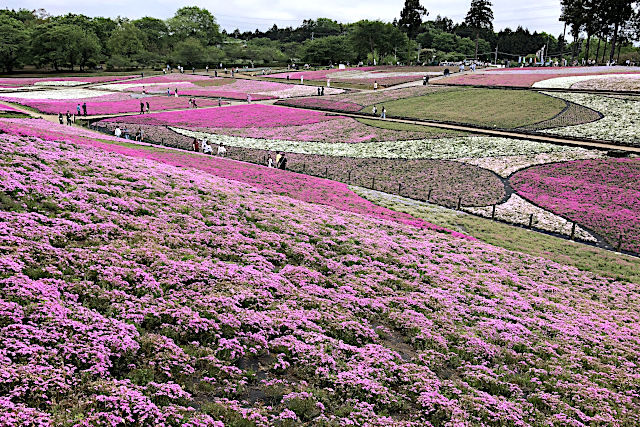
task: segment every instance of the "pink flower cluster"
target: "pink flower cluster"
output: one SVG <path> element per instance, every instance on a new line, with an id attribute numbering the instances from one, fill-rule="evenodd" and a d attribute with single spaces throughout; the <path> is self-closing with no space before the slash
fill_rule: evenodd
<path id="1" fill-rule="evenodd" d="M 307 71 L 295 71 L 268 75 L 265 77 L 274 78 L 286 79 L 288 75 L 290 79 L 296 80 L 300 80 L 301 76 L 308 80 L 325 80 L 328 78 L 332 78 L 332 74 L 339 72 L 352 71 L 373 71 L 377 69 L 376 67 L 353 67 L 349 68 L 343 69 L 342 70 L 335 68 L 323 70 Z"/>
<path id="2" fill-rule="evenodd" d="M 10 105 L 2 104 L 0 103 L 0 112 L 18 112 L 20 111 Z"/>
<path id="3" fill-rule="evenodd" d="M 640 341 L 638 285 L 599 277 L 541 259 L 513 253 L 492 246 L 275 194 L 261 187 L 213 176 L 226 174 L 233 178 L 301 187 L 294 191 L 325 199 L 336 188 L 283 172 L 183 154 L 171 160 L 156 149 L 128 148 L 77 138 L 70 129 L 66 141 L 0 134 L 0 334 L 0 422 L 4 425 L 163 425 L 167 426 L 280 425 L 464 425 L 637 425 L 640 421 L 637 384 Z M 21 131 L 20 122 L 0 120 L 6 131 Z"/>
<path id="4" fill-rule="evenodd" d="M 249 105 L 236 105 L 219 109 L 199 109 L 183 111 L 150 114 L 143 117 L 124 117 L 107 119 L 106 122 L 116 122 L 163 126 L 167 125 L 194 128 L 246 128 L 250 127 L 263 128 L 306 125 L 336 119 L 321 112 L 310 111 L 278 106 L 257 104 Z"/>
<path id="5" fill-rule="evenodd" d="M 149 104 L 151 111 L 179 109 L 185 109 L 189 108 L 188 98 L 182 97 L 152 96 L 135 98 L 128 94 L 122 93 L 120 94 L 112 94 L 94 98 L 82 99 L 60 100 L 16 99 L 11 99 L 12 102 L 17 102 L 21 104 L 35 109 L 41 112 L 51 114 L 64 113 L 68 111 L 75 114 L 78 106 L 86 102 L 88 115 L 114 114 L 136 112 L 140 112 L 140 103 Z M 218 104 L 218 100 L 204 99 L 197 99 L 197 106 L 209 106 Z"/>
<path id="6" fill-rule="evenodd" d="M 617 246 L 622 235 L 622 249 L 640 254 L 640 172 L 640 159 L 606 159 L 604 160 L 585 160 L 538 166 L 516 173 L 510 180 L 511 185 L 519 194 L 542 207 L 565 217 L 602 235 L 613 247 Z"/>
<path id="7" fill-rule="evenodd" d="M 89 83 L 100 83 L 111 82 L 130 79 L 136 76 L 83 76 L 81 77 L 54 77 L 46 78 L 48 77 L 34 78 L 0 78 L 0 86 L 10 87 L 15 86 L 31 86 L 37 83 L 43 82 L 64 81 L 69 81 Z"/>

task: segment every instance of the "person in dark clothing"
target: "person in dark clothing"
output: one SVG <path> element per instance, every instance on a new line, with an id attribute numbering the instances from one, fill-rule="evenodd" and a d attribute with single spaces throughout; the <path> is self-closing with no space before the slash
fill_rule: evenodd
<path id="1" fill-rule="evenodd" d="M 144 102 L 141 101 L 140 104 L 140 114 L 144 114 Z"/>
<path id="2" fill-rule="evenodd" d="M 319 86 L 317 89 L 317 95 L 320 96 L 321 96 L 321 89 Z"/>
<path id="3" fill-rule="evenodd" d="M 59 122 L 59 124 L 62 125 L 64 124 L 63 114 L 61 113 L 60 112 L 58 116 Z"/>
<path id="4" fill-rule="evenodd" d="M 321 90 L 321 96 L 325 95 L 324 94 L 324 87 L 322 87 Z"/>
<path id="5" fill-rule="evenodd" d="M 87 116 L 87 105 L 85 101 L 82 106 L 83 114 L 85 116 Z"/>
<path id="6" fill-rule="evenodd" d="M 287 164 L 287 162 L 286 153 L 283 153 L 281 157 L 278 165 L 278 169 L 285 170 L 286 170 Z"/>
<path id="7" fill-rule="evenodd" d="M 150 112 L 150 105 L 148 101 L 146 103 L 146 113 L 149 114 Z"/>
<path id="8" fill-rule="evenodd" d="M 68 110 L 66 114 L 66 124 L 70 126 L 71 126 L 72 122 L 71 124 L 71 115 Z"/>

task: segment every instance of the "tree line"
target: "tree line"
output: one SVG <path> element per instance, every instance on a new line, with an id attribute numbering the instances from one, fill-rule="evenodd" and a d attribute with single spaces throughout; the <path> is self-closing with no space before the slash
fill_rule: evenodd
<path id="1" fill-rule="evenodd" d="M 214 15 L 202 7 L 184 7 L 177 10 L 174 16 L 166 20 L 150 17 L 136 19 L 95 17 L 73 14 L 51 16 L 43 10 L 0 10 L 0 69 L 9 72 L 27 66 L 58 71 L 69 69 L 88 70 L 105 64 L 108 69 L 157 68 L 168 64 L 178 64 L 188 68 L 222 64 L 226 66 L 262 66 L 306 63 L 324 65 L 340 63 L 393 64 L 425 64 L 475 58 L 485 60 L 494 59 L 495 50 L 501 60 L 517 60 L 518 56 L 531 55 L 544 46 L 548 55 L 560 55 L 581 50 L 580 34 L 587 33 L 587 55 L 593 38 L 612 38 L 611 50 L 635 39 L 636 13 L 620 0 L 604 0 L 608 7 L 595 7 L 596 0 L 562 0 L 563 12 L 561 19 L 569 25 L 575 42 L 567 44 L 562 34 L 557 37 L 546 33 L 531 32 L 521 27 L 494 32 L 492 4 L 489 0 L 472 0 L 465 21 L 458 23 L 439 15 L 430 21 L 428 11 L 416 0 L 406 0 L 399 18 L 390 23 L 377 20 L 366 20 L 345 24 L 326 18 L 304 20 L 300 26 L 280 28 L 275 24 L 266 31 L 227 32 L 219 26 Z"/>

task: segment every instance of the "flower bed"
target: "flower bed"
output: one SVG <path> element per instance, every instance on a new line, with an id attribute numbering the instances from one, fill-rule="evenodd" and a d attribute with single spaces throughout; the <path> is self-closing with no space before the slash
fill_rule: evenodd
<path id="1" fill-rule="evenodd" d="M 0 78 L 0 85 L 5 86 L 28 86 L 39 85 L 48 86 L 46 85 L 54 86 L 59 85 L 64 86 L 69 85 L 98 83 L 132 79 L 131 78 L 135 76 L 88 76 L 84 77 L 68 77 L 18 78 Z"/>
<path id="2" fill-rule="evenodd" d="M 359 68 L 335 69 L 308 71 L 295 71 L 268 75 L 265 77 L 286 79 L 288 75 L 291 80 L 300 80 L 302 76 L 305 80 L 316 81 L 320 80 L 324 81 L 328 79 L 335 82 L 340 82 L 366 84 L 373 84 L 375 80 L 382 86 L 388 86 L 420 80 L 426 75 L 436 76 L 437 75 L 443 75 L 441 71 L 433 71 L 428 68 L 423 69 L 419 67 L 357 67 Z"/>
<path id="3" fill-rule="evenodd" d="M 478 424 L 638 424 L 640 413 L 635 397 L 640 349 L 637 285 L 606 279 L 558 264 L 486 245 L 297 201 L 196 171 L 73 145 L 0 135 L 2 186 L 0 281 L 0 349 L 4 396 L 0 398 L 0 420 L 9 425 L 131 424 L 136 425 L 268 425 L 307 424 L 424 426 L 435 420 L 453 425 Z M 294 175 L 271 170 L 280 182 L 287 183 Z M 219 160 L 221 169 L 232 171 L 236 163 Z M 258 172 L 252 168 L 235 172 L 239 177 Z"/>
<path id="4" fill-rule="evenodd" d="M 164 125 L 215 128 L 270 127 L 293 126 L 316 123 L 328 120 L 335 120 L 337 117 L 331 117 L 319 112 L 282 107 L 257 104 L 251 105 L 242 105 L 226 107 L 222 109 L 199 109 L 187 111 L 150 114 L 140 118 L 124 117 L 108 119 L 107 122 L 117 122 L 153 125 Z"/>
<path id="5" fill-rule="evenodd" d="M 20 112 L 20 111 L 13 107 L 5 104 L 0 104 L 0 112 Z"/>
<path id="6" fill-rule="evenodd" d="M 601 113 L 605 116 L 598 121 L 566 127 L 549 129 L 541 132 L 559 135 L 621 142 L 632 145 L 640 145 L 640 136 L 637 131 L 640 124 L 640 103 L 623 99 L 600 95 L 573 93 L 553 93 L 552 95 L 589 108 Z"/>
<path id="7" fill-rule="evenodd" d="M 54 90 L 22 91 L 10 92 L 0 92 L 0 99 L 12 102 L 23 102 L 21 100 L 71 100 L 97 98 L 101 98 L 108 95 L 114 95 L 114 93 L 82 88 L 64 88 L 66 89 Z"/>
<path id="8" fill-rule="evenodd" d="M 580 125 L 594 122 L 602 118 L 602 114 L 590 108 L 572 102 L 568 102 L 568 106 L 565 110 L 555 117 L 541 122 L 519 128 L 520 129 L 537 131 L 541 130 L 558 128 L 577 125 Z"/>
<path id="9" fill-rule="evenodd" d="M 58 100 L 37 100 L 23 99 L 15 101 L 44 113 L 52 114 L 65 113 L 67 110 L 75 114 L 78 103 L 81 105 L 86 102 L 88 115 L 117 114 L 121 113 L 140 112 L 140 102 L 149 103 L 151 111 L 178 109 L 185 109 L 189 108 L 188 99 L 183 97 L 179 98 L 157 96 L 133 97 L 127 94 L 115 94 L 113 95 L 106 95 L 103 97 L 89 98 L 89 102 L 82 98 L 80 99 Z M 202 99 L 198 99 L 196 103 L 200 106 L 209 106 L 218 104 L 217 100 Z M 121 98 L 113 101 L 112 98 Z"/>
<path id="10" fill-rule="evenodd" d="M 604 159 L 602 160 L 587 160 L 538 166 L 516 173 L 510 180 L 512 186 L 519 194 L 550 211 L 566 217 L 595 231 L 605 237 L 612 246 L 616 247 L 620 236 L 623 236 L 623 249 L 640 253 L 640 189 L 638 185 L 640 178 L 640 159 Z"/>
<path id="11" fill-rule="evenodd" d="M 640 91 L 640 75 L 636 74 L 624 74 L 622 75 L 611 75 L 600 77 L 598 77 L 576 83 L 571 86 L 573 89 L 594 90 L 623 91 Z"/>

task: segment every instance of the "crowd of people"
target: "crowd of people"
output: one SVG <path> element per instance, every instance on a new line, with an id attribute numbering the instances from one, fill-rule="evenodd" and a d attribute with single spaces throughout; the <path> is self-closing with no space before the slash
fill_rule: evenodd
<path id="1" fill-rule="evenodd" d="M 277 151 L 274 159 L 270 152 L 265 159 L 265 165 L 270 168 L 275 168 L 283 170 L 287 169 L 288 158 L 284 152 Z M 213 147 L 206 138 L 199 140 L 198 138 L 194 138 L 191 144 L 191 151 L 202 153 L 208 155 L 214 155 Z M 223 158 L 227 156 L 227 149 L 221 141 L 216 149 L 215 155 Z M 121 130 L 117 126 L 116 131 L 116 136 L 121 136 Z"/>

